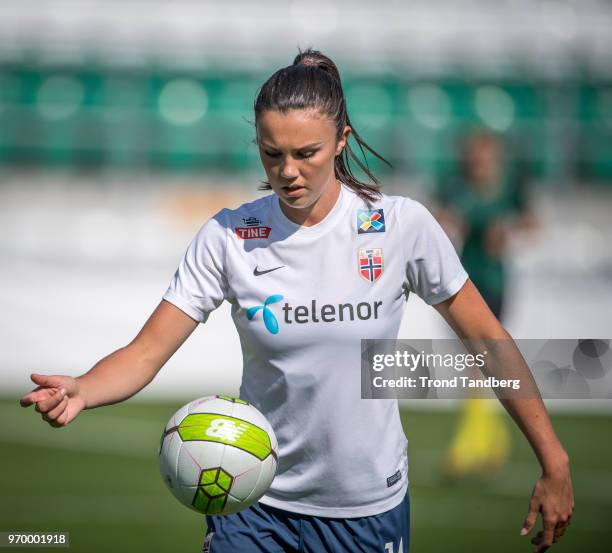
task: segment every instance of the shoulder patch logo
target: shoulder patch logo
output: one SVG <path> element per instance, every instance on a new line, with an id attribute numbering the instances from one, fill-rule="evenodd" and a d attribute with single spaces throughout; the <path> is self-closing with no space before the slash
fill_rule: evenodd
<path id="1" fill-rule="evenodd" d="M 375 282 L 383 274 L 383 252 L 382 248 L 374 248 L 372 249 L 359 249 L 358 258 L 358 264 L 359 272 L 362 277 L 370 282 Z"/>
<path id="2" fill-rule="evenodd" d="M 243 240 L 258 239 L 267 239 L 271 231 L 271 227 L 265 226 L 249 226 L 245 227 L 235 227 L 234 230 L 237 237 Z"/>
<path id="3" fill-rule="evenodd" d="M 380 209 L 371 210 L 359 209 L 357 211 L 357 228 L 358 234 L 385 232 L 385 227 L 384 212 L 382 208 Z"/>

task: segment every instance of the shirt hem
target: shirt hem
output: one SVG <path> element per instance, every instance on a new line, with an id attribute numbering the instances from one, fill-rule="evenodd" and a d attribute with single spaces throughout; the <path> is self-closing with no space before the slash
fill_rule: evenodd
<path id="1" fill-rule="evenodd" d="M 202 312 L 195 308 L 186 300 L 172 291 L 167 291 L 162 297 L 162 299 L 171 303 L 185 313 L 190 317 L 196 321 L 200 323 L 204 323 L 208 317 L 208 314 Z"/>
<path id="2" fill-rule="evenodd" d="M 426 303 L 430 305 L 435 305 L 444 301 L 455 295 L 463 286 L 468 279 L 468 275 L 466 271 L 462 269 L 458 274 L 444 290 L 434 295 L 430 296 L 426 299 Z"/>
<path id="3" fill-rule="evenodd" d="M 277 500 L 265 494 L 258 502 L 268 506 L 290 512 L 305 515 L 332 518 L 358 518 L 368 516 L 378 515 L 397 507 L 403 500 L 407 492 L 408 486 L 407 480 L 405 480 L 401 487 L 387 500 L 375 504 L 362 507 L 345 508 L 331 507 L 325 507 L 289 501 Z"/>

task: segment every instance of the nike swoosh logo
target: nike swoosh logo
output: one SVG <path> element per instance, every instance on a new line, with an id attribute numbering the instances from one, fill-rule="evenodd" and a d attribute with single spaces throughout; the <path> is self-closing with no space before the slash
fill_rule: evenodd
<path id="1" fill-rule="evenodd" d="M 256 276 L 260 276 L 271 272 L 279 269 L 284 267 L 286 266 L 281 266 L 266 270 L 260 271 L 257 266 L 256 266 L 253 272 L 253 275 Z"/>

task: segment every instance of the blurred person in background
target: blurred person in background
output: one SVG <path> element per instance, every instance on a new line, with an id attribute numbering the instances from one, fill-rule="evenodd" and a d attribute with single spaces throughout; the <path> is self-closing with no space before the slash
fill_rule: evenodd
<path id="1" fill-rule="evenodd" d="M 503 323 L 505 310 L 507 275 L 506 260 L 510 237 L 518 231 L 535 229 L 535 219 L 529 208 L 525 179 L 517 164 L 511 163 L 503 139 L 487 130 L 476 130 L 466 136 L 462 145 L 459 173 L 440 182 L 437 197 L 436 217 L 461 252 L 461 262 L 494 315 Z M 455 479 L 471 476 L 486 478 L 493 476 L 502 468 L 509 456 L 511 447 L 509 428 L 502 413 L 498 412 L 494 400 L 468 399 L 463 404 L 457 429 L 445 457 L 442 470 L 445 477 Z"/>

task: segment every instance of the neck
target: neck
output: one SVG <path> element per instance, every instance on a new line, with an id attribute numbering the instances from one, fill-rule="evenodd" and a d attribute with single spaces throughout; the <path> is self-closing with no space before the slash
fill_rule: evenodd
<path id="1" fill-rule="evenodd" d="M 294 208 L 287 205 L 281 201 L 280 204 L 281 209 L 288 219 L 299 225 L 307 227 L 314 226 L 323 220 L 333 208 L 340 194 L 341 186 L 340 182 L 334 178 L 334 181 L 328 185 L 326 191 L 312 204 L 304 208 Z"/>

